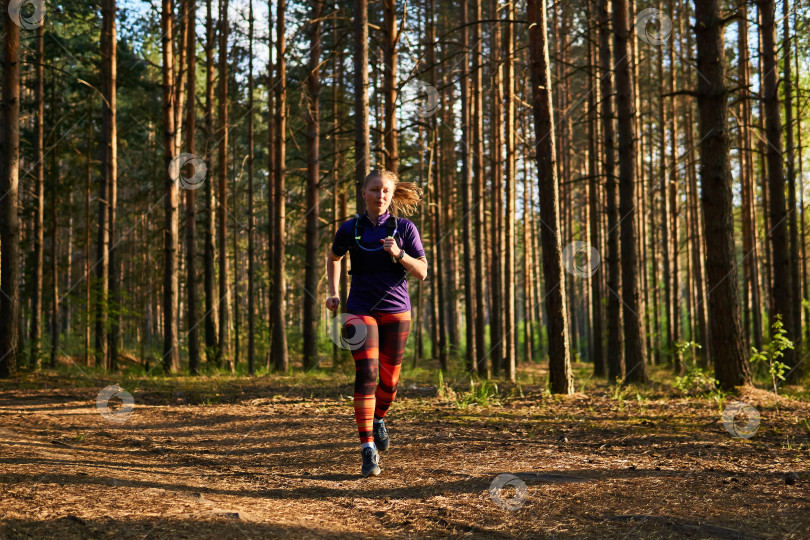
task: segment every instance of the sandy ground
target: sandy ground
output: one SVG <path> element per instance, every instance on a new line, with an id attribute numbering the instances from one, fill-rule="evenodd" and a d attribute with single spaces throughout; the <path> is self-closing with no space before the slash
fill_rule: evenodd
<path id="1" fill-rule="evenodd" d="M 501 385 L 501 398 L 485 406 L 461 404 L 433 387 L 402 380 L 398 397 L 387 418 L 392 448 L 381 456 L 382 475 L 363 479 L 351 398 L 352 386 L 345 381 L 287 384 L 267 378 L 173 384 L 155 390 L 145 383 L 130 388 L 135 408 L 130 412 L 114 397 L 107 408 L 97 408 L 98 392 L 115 381 L 109 378 L 75 389 L 66 378 L 28 379 L 25 385 L 5 380 L 0 387 L 0 538 L 355 538 L 359 537 L 586 538 L 810 538 L 810 404 L 753 390 L 737 398 L 756 406 L 762 418 L 753 438 L 735 438 L 724 428 L 717 404 L 706 399 L 684 399 L 654 391 L 646 397 L 612 394 L 607 387 L 564 398 L 549 396 L 538 387 Z"/>

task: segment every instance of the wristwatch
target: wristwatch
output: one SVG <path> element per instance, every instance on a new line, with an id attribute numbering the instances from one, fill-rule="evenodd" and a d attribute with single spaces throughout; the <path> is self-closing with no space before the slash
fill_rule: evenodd
<path id="1" fill-rule="evenodd" d="M 405 251 L 403 250 L 401 250 L 399 256 L 396 258 L 401 261 L 404 257 L 405 255 Z"/>

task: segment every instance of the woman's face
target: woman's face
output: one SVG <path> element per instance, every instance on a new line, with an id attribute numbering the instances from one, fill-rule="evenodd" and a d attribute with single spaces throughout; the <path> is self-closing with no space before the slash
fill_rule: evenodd
<path id="1" fill-rule="evenodd" d="M 379 214 L 383 214 L 388 208 L 392 200 L 395 188 L 393 180 L 387 179 L 383 180 L 380 176 L 376 176 L 371 179 L 363 190 L 362 194 L 368 209 L 373 210 Z"/>

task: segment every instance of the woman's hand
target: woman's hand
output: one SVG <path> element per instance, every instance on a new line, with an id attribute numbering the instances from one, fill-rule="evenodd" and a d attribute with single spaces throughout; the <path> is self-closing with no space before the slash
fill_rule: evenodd
<path id="1" fill-rule="evenodd" d="M 389 237 L 384 239 L 380 239 L 381 242 L 384 242 L 383 249 L 391 254 L 392 257 L 398 258 L 402 250 L 397 244 L 393 237 Z"/>
<path id="2" fill-rule="evenodd" d="M 335 311 L 339 306 L 340 302 L 340 298 L 336 296 L 332 296 L 326 299 L 326 306 L 328 310 Z"/>

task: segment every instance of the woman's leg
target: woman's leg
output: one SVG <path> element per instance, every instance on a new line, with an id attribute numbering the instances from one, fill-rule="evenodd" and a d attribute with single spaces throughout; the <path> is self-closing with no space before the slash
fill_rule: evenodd
<path id="1" fill-rule="evenodd" d="M 378 419 L 382 419 L 393 402 L 396 394 L 404 351 L 410 329 L 411 319 L 411 314 L 409 310 L 408 312 L 392 314 L 388 313 L 380 313 L 376 315 L 379 326 L 379 361 L 380 381 L 375 393 L 376 401 L 374 416 Z"/>
<path id="2" fill-rule="evenodd" d="M 353 315 L 344 326 L 345 332 L 348 326 L 354 326 L 354 336 L 360 339 L 353 339 L 350 335 L 346 341 L 357 345 L 352 350 L 356 368 L 356 375 L 354 389 L 354 406 L 356 422 L 361 443 L 369 443 L 373 441 L 373 415 L 375 408 L 375 391 L 378 375 L 379 347 L 379 337 L 377 321 L 371 315 Z M 361 333 L 365 331 L 365 338 Z"/>

